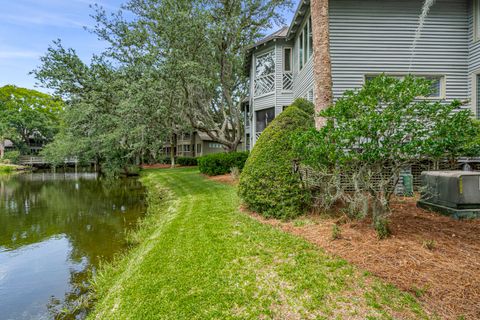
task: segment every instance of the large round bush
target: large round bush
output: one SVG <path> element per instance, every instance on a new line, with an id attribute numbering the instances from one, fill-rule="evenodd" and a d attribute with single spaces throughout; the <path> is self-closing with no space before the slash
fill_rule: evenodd
<path id="1" fill-rule="evenodd" d="M 303 99 L 298 99 L 277 117 L 272 122 L 262 133 L 247 161 L 240 177 L 239 194 L 246 205 L 251 209 L 265 216 L 285 219 L 292 218 L 305 212 L 309 202 L 309 194 L 304 188 L 299 175 L 293 171 L 295 157 L 292 145 L 292 137 L 298 133 L 314 127 L 313 114 L 313 104 Z"/>

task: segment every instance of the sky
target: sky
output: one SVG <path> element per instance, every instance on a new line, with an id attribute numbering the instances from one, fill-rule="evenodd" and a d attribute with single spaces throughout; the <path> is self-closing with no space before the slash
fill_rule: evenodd
<path id="1" fill-rule="evenodd" d="M 0 87 L 9 84 L 41 91 L 48 92 L 46 89 L 35 87 L 35 78 L 28 74 L 40 64 L 39 58 L 44 55 L 53 40 L 61 39 L 65 48 L 74 48 L 81 59 L 88 62 L 93 54 L 101 52 L 105 47 L 105 43 L 99 41 L 95 35 L 87 31 L 83 27 L 92 27 L 95 23 L 90 16 L 93 12 L 89 5 L 96 3 L 102 6 L 108 11 L 114 12 L 120 9 L 121 4 L 126 0 L 0 0 Z M 293 12 L 285 12 L 287 22 L 290 22 Z"/>

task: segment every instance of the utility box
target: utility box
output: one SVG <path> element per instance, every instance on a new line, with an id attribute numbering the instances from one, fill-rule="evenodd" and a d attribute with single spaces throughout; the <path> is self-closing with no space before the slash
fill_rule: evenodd
<path id="1" fill-rule="evenodd" d="M 458 218 L 471 218 L 480 217 L 480 172 L 464 171 L 426 171 L 421 174 L 422 187 L 421 188 L 421 198 L 417 204 L 420 207 Z"/>

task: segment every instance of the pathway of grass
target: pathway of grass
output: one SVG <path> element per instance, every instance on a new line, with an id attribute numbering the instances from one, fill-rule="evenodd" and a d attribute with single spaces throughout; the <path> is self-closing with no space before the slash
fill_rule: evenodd
<path id="1" fill-rule="evenodd" d="M 314 246 L 298 238 L 257 222 L 238 210 L 239 202 L 234 187 L 207 180 L 194 169 L 149 170 L 142 179 L 149 191 L 149 214 L 138 233 L 133 238 L 140 244 L 116 263 L 114 267 L 107 267 L 97 278 L 96 288 L 99 300 L 90 318 L 95 319 L 323 319 L 355 319 L 426 318 L 414 298 L 359 271 L 344 261 L 330 257 Z"/>

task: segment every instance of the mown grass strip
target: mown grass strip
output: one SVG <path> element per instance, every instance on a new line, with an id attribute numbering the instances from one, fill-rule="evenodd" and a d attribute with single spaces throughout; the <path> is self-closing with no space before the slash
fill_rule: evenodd
<path id="1" fill-rule="evenodd" d="M 199 175 L 196 169 L 149 170 L 142 178 L 149 192 L 149 214 L 133 238 L 139 244 L 121 259 L 98 274 L 95 285 L 98 302 L 89 319 L 333 319 L 357 319 L 426 318 L 418 303 L 412 296 L 359 271 L 342 260 L 330 257 L 314 246 L 305 241 L 258 222 L 238 210 L 239 200 L 234 187 L 210 181 Z"/>

